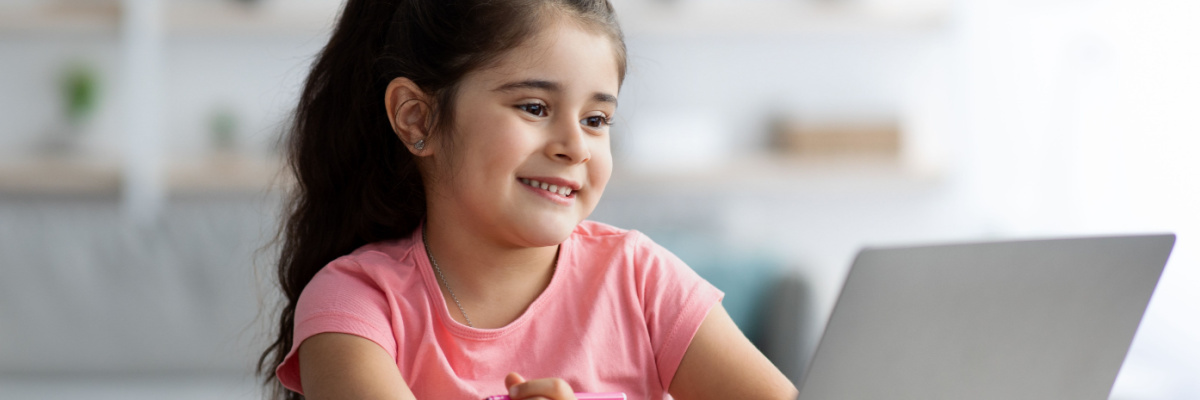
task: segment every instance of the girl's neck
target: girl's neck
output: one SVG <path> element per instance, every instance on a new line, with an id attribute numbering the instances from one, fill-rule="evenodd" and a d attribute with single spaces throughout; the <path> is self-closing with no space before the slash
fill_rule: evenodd
<path id="1" fill-rule="evenodd" d="M 429 250 L 445 277 L 446 281 L 473 320 L 484 318 L 473 314 L 471 308 L 479 312 L 486 310 L 480 305 L 511 300 L 529 303 L 548 285 L 553 273 L 559 246 L 537 247 L 521 247 L 508 245 L 472 229 L 470 222 L 430 215 L 424 227 Z"/>

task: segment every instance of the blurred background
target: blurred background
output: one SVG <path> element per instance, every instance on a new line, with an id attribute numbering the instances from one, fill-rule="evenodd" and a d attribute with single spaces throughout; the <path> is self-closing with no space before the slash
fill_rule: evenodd
<path id="1" fill-rule="evenodd" d="M 613 137 L 617 171 L 593 219 L 647 232 L 727 293 L 726 305 L 744 331 L 794 380 L 802 374 L 856 251 L 863 246 L 1119 233 L 1175 232 L 1179 239 L 1114 388 L 1111 399 L 1200 399 L 1200 392 L 1200 164 L 1200 3 L 1188 0 L 614 0 L 627 36 L 630 63 Z M 250 373 L 269 325 L 259 310 L 274 303 L 270 250 L 258 252 L 275 233 L 283 177 L 277 141 L 313 56 L 327 40 L 340 0 L 3 0 L 0 4 L 0 221 L 0 398 L 257 399 L 260 391 Z"/>

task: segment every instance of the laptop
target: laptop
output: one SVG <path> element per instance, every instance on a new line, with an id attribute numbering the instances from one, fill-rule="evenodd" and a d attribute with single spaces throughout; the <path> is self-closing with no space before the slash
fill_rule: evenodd
<path id="1" fill-rule="evenodd" d="M 1107 399 L 1141 319 L 1174 244 L 1175 234 L 996 242 L 897 248 L 867 248 L 858 254 L 800 386 L 799 400 L 862 399 L 979 399 Z"/>

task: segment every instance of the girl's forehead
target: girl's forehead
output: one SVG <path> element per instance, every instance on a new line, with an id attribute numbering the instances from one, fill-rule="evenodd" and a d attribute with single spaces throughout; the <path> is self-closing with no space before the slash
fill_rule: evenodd
<path id="1" fill-rule="evenodd" d="M 494 62 L 478 70 L 476 75 L 484 81 L 499 82 L 517 79 L 557 79 L 566 84 L 572 83 L 590 85 L 611 83 L 614 94 L 619 84 L 617 54 L 611 39 L 606 35 L 570 22 L 559 22 L 547 26 L 521 44 L 500 55 Z"/>

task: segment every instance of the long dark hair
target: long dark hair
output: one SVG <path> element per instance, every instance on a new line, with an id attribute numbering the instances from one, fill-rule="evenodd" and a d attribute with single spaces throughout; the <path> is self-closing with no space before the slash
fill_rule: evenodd
<path id="1" fill-rule="evenodd" d="M 384 102 L 385 87 L 396 77 L 408 77 L 432 98 L 433 134 L 446 134 L 445 126 L 453 121 L 456 87 L 465 75 L 486 65 L 533 34 L 554 14 L 568 16 L 613 39 L 621 81 L 625 73 L 625 45 L 611 5 L 605 0 L 509 0 L 505 1 L 419 0 L 348 0 L 328 43 L 314 61 L 284 141 L 290 171 L 296 180 L 284 205 L 284 219 L 275 241 L 281 244 L 276 274 L 284 298 L 278 316 L 278 335 L 260 356 L 256 370 L 275 399 L 301 399 L 301 395 L 283 389 L 273 374 L 292 347 L 295 309 L 300 293 L 317 272 L 329 262 L 367 243 L 409 235 L 425 216 L 426 202 L 422 177 L 414 159 L 392 130 Z"/>

